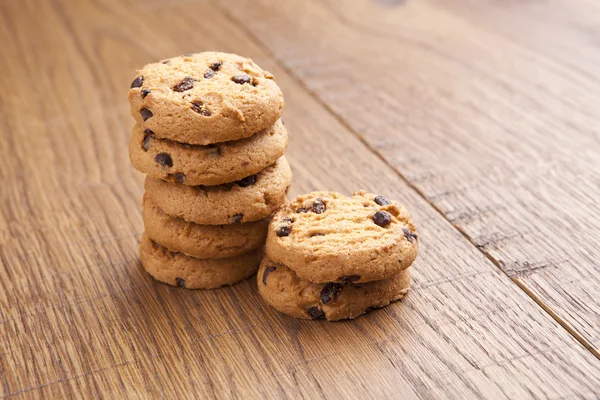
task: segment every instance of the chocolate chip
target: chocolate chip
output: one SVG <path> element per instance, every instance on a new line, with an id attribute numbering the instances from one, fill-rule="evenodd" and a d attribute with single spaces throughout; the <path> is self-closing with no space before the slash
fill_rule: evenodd
<path id="1" fill-rule="evenodd" d="M 142 89 L 141 92 L 141 96 L 142 98 L 146 98 L 148 94 L 152 93 L 151 92 L 151 90 L 147 89 Z"/>
<path id="2" fill-rule="evenodd" d="M 279 227 L 278 227 L 276 231 L 276 235 L 279 237 L 282 237 L 289 236 L 291 232 L 291 228 L 293 228 L 289 225 L 283 225 Z"/>
<path id="3" fill-rule="evenodd" d="M 153 114 L 149 109 L 148 109 L 144 108 L 140 110 L 140 113 L 144 121 L 145 121 L 154 115 Z"/>
<path id="4" fill-rule="evenodd" d="M 326 206 L 323 201 L 323 199 L 319 197 L 313 203 L 311 207 L 311 211 L 317 214 L 321 214 L 326 211 Z"/>
<path id="5" fill-rule="evenodd" d="M 149 129 L 145 129 L 144 132 L 144 137 L 141 147 L 142 145 L 142 149 L 146 151 L 149 150 L 151 142 L 154 137 L 154 133 L 153 131 Z"/>
<path id="6" fill-rule="evenodd" d="M 167 60 L 163 60 L 162 63 L 163 64 L 167 64 L 172 60 L 170 59 L 165 59 Z"/>
<path id="7" fill-rule="evenodd" d="M 378 205 L 382 206 L 391 204 L 391 201 L 386 198 L 387 197 L 381 196 L 376 196 L 374 200 Z"/>
<path id="8" fill-rule="evenodd" d="M 232 218 L 232 222 L 233 224 L 240 223 L 242 223 L 241 222 L 243 218 L 243 214 L 235 214 Z"/>
<path id="9" fill-rule="evenodd" d="M 253 185 L 256 181 L 256 175 L 252 175 L 242 179 L 235 182 L 238 186 L 243 187 L 247 187 Z"/>
<path id="10" fill-rule="evenodd" d="M 140 77 L 136 77 L 131 84 L 130 88 L 137 88 L 142 86 L 143 82 L 143 76 L 138 76 Z"/>
<path id="11" fill-rule="evenodd" d="M 185 77 L 181 82 L 173 87 L 174 92 L 183 92 L 192 89 L 194 85 L 194 79 L 191 77 Z"/>
<path id="12" fill-rule="evenodd" d="M 296 213 L 307 213 L 309 210 L 307 208 L 301 207 L 300 209 L 299 207 L 296 211 Z"/>
<path id="13" fill-rule="evenodd" d="M 194 111 L 204 116 L 211 116 L 211 114 L 210 110 L 207 109 L 202 102 L 201 102 L 196 101 L 191 103 L 193 111 Z"/>
<path id="14" fill-rule="evenodd" d="M 176 183 L 183 184 L 184 181 L 186 176 L 185 175 L 184 173 L 176 173 L 174 176 Z"/>
<path id="15" fill-rule="evenodd" d="M 209 68 L 214 71 L 218 71 L 223 64 L 222 62 L 216 62 L 212 64 L 211 64 Z"/>
<path id="16" fill-rule="evenodd" d="M 402 230 L 406 239 L 411 243 L 413 243 L 416 238 L 417 240 L 417 235 L 414 233 L 405 228 L 402 228 Z"/>
<path id="17" fill-rule="evenodd" d="M 378 211 L 372 216 L 372 220 L 379 226 L 384 227 L 388 226 L 391 222 L 391 215 L 386 212 L 382 211 Z"/>
<path id="18" fill-rule="evenodd" d="M 206 71 L 204 75 L 204 78 L 208 79 L 213 77 L 215 75 L 214 71 L 209 69 L 209 70 Z"/>
<path id="19" fill-rule="evenodd" d="M 185 285 L 185 280 L 181 278 L 176 278 L 176 285 L 180 287 L 185 287 L 183 288 L 187 287 Z"/>
<path id="20" fill-rule="evenodd" d="M 290 224 L 294 222 L 295 222 L 295 218 L 291 217 L 286 217 L 282 218 L 282 221 L 285 222 L 290 223 Z"/>
<path id="21" fill-rule="evenodd" d="M 350 275 L 348 276 L 342 276 L 337 279 L 345 283 L 348 283 L 357 281 L 361 279 L 361 276 L 359 275 Z"/>
<path id="22" fill-rule="evenodd" d="M 331 282 L 326 284 L 325 284 L 320 293 L 320 297 L 323 304 L 326 304 L 336 296 L 339 291 L 342 287 L 342 284 L 338 283 Z"/>
<path id="23" fill-rule="evenodd" d="M 242 75 L 237 75 L 232 77 L 232 81 L 238 84 L 243 84 L 250 83 L 252 82 L 252 78 L 248 75 L 244 75 L 246 74 Z"/>
<path id="24" fill-rule="evenodd" d="M 266 285 L 267 282 L 266 282 L 268 274 L 269 274 L 277 268 L 274 266 L 268 266 L 264 271 L 262 279 L 263 284 Z"/>
<path id="25" fill-rule="evenodd" d="M 157 163 L 162 165 L 163 166 L 168 167 L 172 167 L 173 165 L 173 161 L 170 155 L 166 153 L 160 153 L 156 155 L 155 160 Z"/>
<path id="26" fill-rule="evenodd" d="M 307 311 L 307 312 L 311 319 L 323 319 L 325 318 L 325 314 L 319 307 L 315 306 L 314 307 L 310 307 Z"/>

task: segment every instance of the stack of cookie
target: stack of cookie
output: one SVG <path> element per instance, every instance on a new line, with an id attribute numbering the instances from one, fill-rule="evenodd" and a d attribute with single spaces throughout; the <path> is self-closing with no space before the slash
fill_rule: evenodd
<path id="1" fill-rule="evenodd" d="M 145 231 L 141 241 L 141 259 L 145 270 L 158 280 L 177 286 L 208 289 L 236 283 L 255 273 L 260 263 L 270 216 L 285 200 L 286 192 L 291 182 L 291 170 L 284 156 L 287 145 L 287 133 L 280 118 L 284 105 L 282 93 L 270 73 L 264 71 L 249 59 L 231 54 L 208 52 L 178 57 L 147 65 L 138 72 L 129 92 L 132 114 L 136 121 L 129 146 L 130 159 L 134 167 L 147 175 L 143 203 Z"/>
<path id="2" fill-rule="evenodd" d="M 409 268 L 417 256 L 418 245 L 415 225 L 406 210 L 397 203 L 381 196 L 361 191 L 349 198 L 335 192 L 317 192 L 302 196 L 288 203 L 277 212 L 270 223 L 265 256 L 257 277 L 259 292 L 266 302 L 279 311 L 297 318 L 337 320 L 355 318 L 373 308 L 383 307 L 403 297 L 409 288 Z"/>

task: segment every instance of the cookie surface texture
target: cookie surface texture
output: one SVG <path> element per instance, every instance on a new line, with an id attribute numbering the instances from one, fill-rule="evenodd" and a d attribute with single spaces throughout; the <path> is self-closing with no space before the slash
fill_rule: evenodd
<path id="1" fill-rule="evenodd" d="M 186 144 L 166 139 L 156 138 L 151 131 L 144 131 L 138 123 L 134 126 L 129 146 L 130 161 L 137 170 L 152 177 L 191 186 L 204 185 L 216 185 L 236 181 L 257 173 L 273 163 L 284 154 L 288 141 L 287 133 L 281 121 L 277 121 L 274 125 L 246 139 L 203 146 Z"/>
<path id="2" fill-rule="evenodd" d="M 237 283 L 249 277 L 255 273 L 260 263 L 262 256 L 262 249 L 258 249 L 236 257 L 217 259 L 201 259 L 190 257 L 182 253 L 174 253 L 154 242 L 144 233 L 141 238 L 140 249 L 140 256 L 143 267 L 155 279 L 173 286 L 178 286 L 190 289 L 213 289 Z"/>
<path id="3" fill-rule="evenodd" d="M 157 138 L 170 139 L 183 143 L 204 145 L 246 138 L 271 126 L 280 118 L 284 105 L 282 92 L 275 82 L 272 74 L 263 70 L 250 59 L 236 55 L 216 52 L 205 52 L 177 57 L 156 63 L 148 64 L 138 71 L 131 85 L 128 96 L 131 107 L 131 114 L 143 130 L 149 130 Z"/>
<path id="4" fill-rule="evenodd" d="M 145 196 L 143 203 L 143 217 L 146 234 L 157 243 L 173 252 L 181 252 L 187 255 L 198 258 L 225 258 L 237 256 L 262 247 L 266 239 L 268 224 L 267 219 L 241 224 L 217 225 L 201 225 L 178 218 L 167 215 Z"/>
<path id="5" fill-rule="evenodd" d="M 236 183 L 213 186 L 190 186 L 175 184 L 147 176 L 145 183 L 146 196 L 166 214 L 199 224 L 215 225 L 251 222 L 269 217 L 277 208 L 285 202 L 287 189 L 291 183 L 292 172 L 284 155 L 271 166 L 253 176 Z"/>
<path id="6" fill-rule="evenodd" d="M 294 270 L 301 278 L 314 282 L 365 282 L 390 278 L 411 265 L 417 255 L 418 243 L 415 226 L 408 212 L 399 204 L 381 196 L 361 191 L 349 197 L 333 192 L 315 192 L 301 196 L 285 204 L 274 216 L 270 224 L 266 247 L 267 254 L 274 262 L 283 264 Z"/>

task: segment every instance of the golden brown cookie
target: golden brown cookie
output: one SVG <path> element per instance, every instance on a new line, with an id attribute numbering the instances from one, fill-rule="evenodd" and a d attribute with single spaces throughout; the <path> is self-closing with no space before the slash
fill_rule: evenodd
<path id="1" fill-rule="evenodd" d="M 156 138 L 151 132 L 143 130 L 138 123 L 134 126 L 129 146 L 129 154 L 131 162 L 136 169 L 152 177 L 191 186 L 202 185 L 216 185 L 236 181 L 257 173 L 273 163 L 284 154 L 288 142 L 286 130 L 280 120 L 272 126 L 246 139 L 203 146 L 185 144 L 170 140 Z"/>
<path id="2" fill-rule="evenodd" d="M 277 208 L 285 202 L 287 189 L 291 183 L 292 174 L 288 163 L 284 155 L 276 163 L 255 175 L 236 183 L 214 186 L 188 186 L 171 183 L 150 177 L 146 177 L 145 186 L 146 194 L 151 201 L 167 214 L 176 217 L 199 224 L 214 225 L 251 222 L 269 217 Z"/>
<path id="3" fill-rule="evenodd" d="M 284 104 L 282 92 L 275 82 L 272 74 L 261 69 L 250 59 L 233 54 L 214 52 L 205 52 L 177 57 L 156 63 L 148 64 L 138 71 L 131 85 L 128 96 L 131 107 L 131 114 L 144 130 L 150 130 L 156 138 L 170 139 L 184 143 L 203 145 L 247 138 L 274 124 L 282 114 Z"/>
<path id="4" fill-rule="evenodd" d="M 143 208 L 143 216 L 146 233 L 152 240 L 174 252 L 181 252 L 187 255 L 198 258 L 226 258 L 240 255 L 263 246 L 265 242 L 268 228 L 268 219 L 240 224 L 218 225 L 201 225 L 165 214 L 144 195 Z"/>
<path id="5" fill-rule="evenodd" d="M 274 263 L 266 257 L 262 262 L 257 275 L 257 282 L 260 294 L 267 303 L 277 310 L 292 317 L 307 319 L 326 319 L 331 321 L 355 318 L 372 309 L 386 306 L 392 302 L 400 299 L 408 292 L 410 283 L 409 269 L 405 269 L 387 279 L 363 283 L 341 283 L 337 282 L 315 283 L 302 279 L 292 270 L 282 264 Z"/>
<path id="6" fill-rule="evenodd" d="M 260 263 L 262 256 L 262 249 L 255 250 L 236 257 L 216 259 L 201 259 L 190 257 L 182 253 L 172 252 L 154 242 L 144 233 L 141 238 L 140 251 L 140 256 L 144 269 L 156 279 L 170 285 L 184 287 L 190 289 L 214 289 L 222 286 L 235 284 L 249 277 L 255 273 Z"/>
<path id="7" fill-rule="evenodd" d="M 390 278 L 411 265 L 417 255 L 418 245 L 415 225 L 407 211 L 399 204 L 383 197 L 361 191 L 349 197 L 333 192 L 315 192 L 301 196 L 285 204 L 274 216 L 270 224 L 266 247 L 267 255 L 275 262 L 281 263 L 292 269 L 303 279 L 315 282 L 365 282 Z"/>

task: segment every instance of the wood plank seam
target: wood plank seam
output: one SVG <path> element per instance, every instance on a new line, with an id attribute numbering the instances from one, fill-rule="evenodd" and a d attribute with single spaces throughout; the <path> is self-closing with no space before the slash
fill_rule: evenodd
<path id="1" fill-rule="evenodd" d="M 600 360 L 600 352 L 594 348 L 594 346 L 577 332 L 577 331 L 568 325 L 566 321 L 561 318 L 549 307 L 541 301 L 541 299 L 533 293 L 517 278 L 511 278 L 512 281 L 518 286 L 534 301 L 545 311 L 577 340 L 588 350 L 596 357 Z"/>
<path id="2" fill-rule="evenodd" d="M 352 126 L 336 112 L 313 90 L 290 68 L 278 58 L 270 48 L 240 20 L 235 17 L 224 7 L 218 2 L 211 2 L 224 16 L 242 29 L 279 67 L 295 78 L 299 85 L 336 120 L 347 130 L 351 133 L 372 153 L 388 166 L 401 179 L 449 223 L 479 251 L 499 269 L 507 276 L 553 319 L 582 345 L 586 349 L 592 353 L 596 358 L 600 360 L 600 352 L 594 349 L 591 343 L 580 334 L 563 319 L 558 315 L 536 295 L 519 282 L 517 277 L 508 274 L 500 268 L 499 262 L 488 252 L 484 251 L 483 247 L 479 246 L 469 235 L 455 224 L 456 218 L 449 219 L 447 215 L 410 181 L 399 171 L 376 149 L 351 127 Z M 539 266 L 537 270 L 545 268 L 547 266 Z"/>

